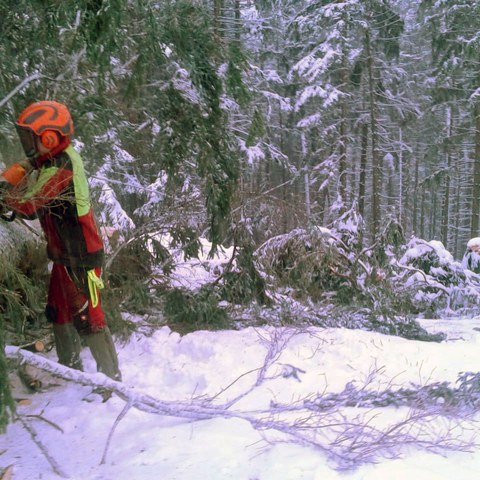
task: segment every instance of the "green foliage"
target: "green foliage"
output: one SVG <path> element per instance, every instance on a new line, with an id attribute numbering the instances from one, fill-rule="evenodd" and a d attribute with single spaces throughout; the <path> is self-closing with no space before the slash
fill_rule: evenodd
<path id="1" fill-rule="evenodd" d="M 120 308 L 138 313 L 145 313 L 152 304 L 154 299 L 149 290 L 148 282 L 152 274 L 154 266 L 159 264 L 165 268 L 164 272 L 170 272 L 172 267 L 170 253 L 157 241 L 140 237 L 125 244 L 109 262 L 109 268 L 104 273 L 107 283 L 107 288 L 104 293 L 106 304 L 106 310 L 111 310 L 114 322 L 120 319 Z"/>
<path id="2" fill-rule="evenodd" d="M 222 90 L 222 85 L 215 68 L 215 58 L 219 53 L 219 48 L 215 41 L 212 24 L 207 11 L 200 6 L 186 1 L 180 1 L 167 4 L 165 10 L 165 20 L 163 34 L 163 40 L 169 44 L 174 44 L 179 57 L 183 59 L 190 68 L 190 74 L 193 84 L 197 87 L 213 113 L 217 113 L 219 109 L 220 97 Z"/>
<path id="3" fill-rule="evenodd" d="M 405 244 L 405 238 L 402 225 L 395 219 L 390 219 L 385 227 L 376 240 L 374 245 L 372 258 L 375 258 L 379 265 L 383 268 L 388 265 L 389 253 L 392 254 L 393 252 L 398 253 Z"/>
<path id="4" fill-rule="evenodd" d="M 3 381 L 0 381 L 0 434 L 5 432 L 6 427 L 12 420 L 15 413 L 15 402 L 12 397 L 12 395 L 8 386 L 8 381 L 6 381 L 8 373 L 3 342 L 0 342 L 0 379 Z M 2 326 L 0 323 L 0 333 Z"/>
<path id="5" fill-rule="evenodd" d="M 11 419 L 14 413 L 14 402 L 12 398 L 7 377 L 7 365 L 4 353 L 6 324 L 9 326 L 10 335 L 22 338 L 27 325 L 43 310 L 44 292 L 38 285 L 43 286 L 37 272 L 32 269 L 24 272 L 9 262 L 5 262 L 0 273 L 0 433 L 4 431 L 7 424 Z M 25 265 L 34 266 L 34 260 L 29 258 L 29 252 L 24 252 Z"/>
<path id="6" fill-rule="evenodd" d="M 465 277 L 463 270 L 458 263 L 453 262 L 453 258 L 450 262 L 446 257 L 448 253 L 440 243 L 430 242 L 416 242 L 413 239 L 410 243 L 411 246 L 416 245 L 418 252 L 408 260 L 408 264 L 430 276 L 445 287 L 456 286 L 460 285 Z"/>
<path id="7" fill-rule="evenodd" d="M 259 272 L 252 244 L 247 243 L 240 247 L 238 255 L 235 258 L 236 264 L 235 269 L 229 269 L 223 273 L 223 284 L 221 290 L 222 298 L 233 304 L 248 304 L 255 300 L 260 305 L 264 305 L 270 303 L 266 293 L 266 282 Z"/>
<path id="8" fill-rule="evenodd" d="M 117 288 L 113 288 L 108 285 L 101 293 L 102 307 L 105 313 L 105 320 L 112 333 L 121 338 L 127 340 L 131 333 L 135 331 L 136 325 L 132 322 L 128 320 L 122 315 L 122 311 L 128 311 L 132 313 L 143 314 L 147 313 L 152 304 L 152 299 L 151 294 L 146 290 L 145 284 L 138 281 L 134 283 L 130 282 L 121 289 Z"/>
<path id="9" fill-rule="evenodd" d="M 362 80 L 362 76 L 365 68 L 365 63 L 363 59 L 364 58 L 360 58 L 354 65 L 352 70 L 350 74 L 350 80 L 353 86 L 358 88 L 361 84 Z"/>
<path id="10" fill-rule="evenodd" d="M 383 309 L 376 312 L 372 312 L 370 319 L 369 329 L 388 335 L 393 335 L 412 340 L 431 342 L 440 342 L 445 339 L 445 335 L 441 333 L 430 333 L 423 328 L 415 319 L 408 315 L 404 316 L 404 311 L 400 310 L 394 310 L 395 306 L 385 303 Z"/>
<path id="11" fill-rule="evenodd" d="M 266 129 L 264 120 L 262 114 L 257 107 L 254 111 L 251 125 L 248 134 L 246 142 L 247 147 L 253 146 L 256 142 L 258 138 L 262 138 L 266 133 Z"/>
<path id="12" fill-rule="evenodd" d="M 189 158 L 196 147 L 197 120 L 201 114 L 197 105 L 192 104 L 186 100 L 178 90 L 171 85 L 165 91 L 163 100 L 159 110 L 159 121 L 164 127 L 159 133 L 156 140 L 156 149 L 161 152 L 160 159 L 160 165 L 175 181 L 180 182 L 179 171 L 185 160 Z"/>
<path id="13" fill-rule="evenodd" d="M 3 321 L 0 317 L 0 434 L 5 432 L 6 426 L 12 419 L 15 412 L 15 404 L 11 394 L 7 379 L 8 372 L 4 349 L 3 330 Z"/>
<path id="14" fill-rule="evenodd" d="M 231 95 L 236 100 L 240 106 L 246 106 L 251 99 L 251 97 L 242 78 L 243 71 L 246 69 L 246 56 L 244 51 L 243 51 L 239 42 L 234 41 L 229 44 L 227 77 L 226 82 L 226 87 L 227 93 Z"/>
<path id="15" fill-rule="evenodd" d="M 185 260 L 188 260 L 190 258 L 198 258 L 200 247 L 201 246 L 199 241 L 198 236 L 194 229 L 184 225 L 180 225 L 180 226 L 171 231 L 172 241 L 172 245 L 173 247 L 181 245 Z"/>
<path id="16" fill-rule="evenodd" d="M 79 35 L 82 37 L 87 48 L 87 55 L 90 60 L 100 65 L 104 65 L 108 60 L 110 52 L 117 50 L 123 45 L 119 42 L 122 38 L 121 31 L 123 27 L 123 17 L 126 13 L 128 2 L 124 0 L 91 0 L 84 3 L 86 7 L 82 10 L 77 6 L 77 11 L 83 17 L 80 22 L 79 31 Z M 58 25 L 58 20 L 52 23 L 54 28 Z"/>
<path id="17" fill-rule="evenodd" d="M 204 328 L 215 329 L 219 329 L 228 327 L 228 317 L 226 311 L 219 306 L 220 296 L 209 284 L 201 288 L 198 292 L 194 293 L 183 289 L 177 288 L 171 290 L 165 294 L 164 312 L 168 322 L 173 325 L 179 325 L 190 330 Z"/>
<path id="18" fill-rule="evenodd" d="M 231 47 L 235 66 L 225 80 L 218 75 L 220 65 L 227 63 L 229 52 L 213 33 L 210 11 L 197 3 L 186 1 L 172 1 L 157 3 L 141 0 L 131 2 L 124 0 L 45 2 L 41 1 L 29 2 L 22 1 L 0 4 L 0 13 L 5 21 L 0 27 L 0 89 L 9 93 L 34 72 L 38 75 L 13 97 L 8 108 L 0 109 L 0 142 L 5 129 L 8 142 L 15 137 L 11 119 L 29 102 L 44 98 L 54 98 L 69 105 L 73 115 L 77 136 L 85 146 L 87 168 L 91 174 L 107 157 L 115 158 L 115 148 L 125 143 L 139 165 L 149 165 L 148 169 L 132 167 L 128 174 L 145 186 L 156 180 L 152 175 L 162 169 L 168 173 L 170 183 L 178 186 L 193 175 L 203 181 L 205 202 L 214 247 L 222 239 L 229 222 L 229 212 L 238 174 L 238 148 L 228 127 L 228 112 L 222 110 L 220 101 L 225 92 L 224 80 L 228 83 L 232 95 L 242 96 L 241 71 L 244 66 L 241 50 Z M 157 135 L 146 135 L 147 131 L 137 132 L 136 128 L 147 121 L 160 127 Z M 124 170 L 108 170 L 109 181 L 125 181 Z M 137 188 L 136 198 L 126 199 L 135 205 L 142 205 L 142 190 Z M 125 200 L 126 193 L 117 187 L 115 191 L 121 200 Z M 130 215 L 135 210 L 125 207 Z M 115 131 L 116 139 L 110 136 Z"/>
<path id="19" fill-rule="evenodd" d="M 349 259 L 345 257 L 340 245 L 333 243 L 330 231 L 323 229 L 313 229 L 308 231 L 303 229 L 296 229 L 289 233 L 270 240 L 259 251 L 259 260 L 267 273 L 275 278 L 281 286 L 294 289 L 296 298 L 304 298 L 309 297 L 318 300 L 325 295 L 335 294 L 341 299 L 351 302 L 354 298 L 357 290 Z"/>
<path id="20" fill-rule="evenodd" d="M 391 59 L 398 58 L 400 51 L 400 37 L 404 30 L 404 22 L 396 12 L 390 7 L 389 2 L 383 1 L 382 2 L 374 1 L 372 7 L 375 14 L 374 19 L 374 26 L 378 29 L 380 41 L 384 52 L 387 58 Z"/>
<path id="21" fill-rule="evenodd" d="M 466 101 L 478 86 L 478 49 L 480 45 L 480 40 L 478 36 L 480 5 L 476 0 L 446 0 L 442 2 L 433 4 L 430 0 L 423 0 L 420 5 L 420 11 L 424 16 L 427 29 L 431 39 L 432 53 L 432 64 L 435 69 L 437 80 L 433 92 L 437 102 L 463 98 Z"/>
<path id="22" fill-rule="evenodd" d="M 42 310 L 44 294 L 44 290 L 37 285 L 38 278 L 30 278 L 23 272 L 9 263 L 6 263 L 0 279 L 0 315 L 2 315 L 3 321 L 8 321 L 17 332 L 20 334 L 28 320 L 34 318 L 37 312 Z"/>

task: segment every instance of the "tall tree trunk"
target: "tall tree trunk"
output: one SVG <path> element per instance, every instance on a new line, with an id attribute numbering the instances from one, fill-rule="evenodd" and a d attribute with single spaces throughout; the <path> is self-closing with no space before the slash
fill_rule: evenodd
<path id="1" fill-rule="evenodd" d="M 214 33 L 217 38 L 221 37 L 222 35 L 221 31 L 222 29 L 221 15 L 222 15 L 224 0 L 214 0 L 213 7 L 213 17 Z"/>
<path id="2" fill-rule="evenodd" d="M 319 202 L 322 208 L 320 216 L 320 223 L 324 225 L 327 221 L 327 213 L 330 206 L 329 197 L 329 187 L 325 186 L 322 190 L 319 198 Z"/>
<path id="3" fill-rule="evenodd" d="M 240 43 L 241 37 L 241 15 L 240 4 L 240 0 L 236 0 L 234 1 L 234 5 L 235 33 L 235 41 Z"/>
<path id="4" fill-rule="evenodd" d="M 282 210 L 283 214 L 282 217 L 282 229 L 283 233 L 288 232 L 288 220 L 286 210 L 288 202 L 288 185 L 286 184 L 287 180 L 287 169 L 284 167 L 282 167 L 282 186 L 281 190 L 282 198 Z M 279 112 L 280 140 L 280 148 L 282 152 L 285 152 L 284 132 L 284 128 L 283 115 L 281 109 Z"/>
<path id="5" fill-rule="evenodd" d="M 441 236 L 442 242 L 447 250 L 448 248 L 449 220 L 450 220 L 449 216 L 451 188 L 451 177 L 450 173 L 451 167 L 451 148 L 450 143 L 452 135 L 453 121 L 453 117 L 451 107 L 447 107 L 446 118 L 447 138 L 446 153 L 446 173 L 444 183 L 444 194 L 442 204 L 442 213 Z"/>
<path id="6" fill-rule="evenodd" d="M 347 198 L 347 120 L 348 111 L 347 104 L 348 95 L 345 95 L 341 101 L 340 139 L 338 172 L 339 176 L 339 192 L 342 203 L 346 207 L 348 199 Z M 342 56 L 341 78 L 342 90 L 347 94 L 348 82 L 348 75 L 346 53 L 345 51 Z"/>
<path id="7" fill-rule="evenodd" d="M 425 182 L 421 187 L 422 189 L 421 205 L 420 220 L 420 238 L 425 238 L 426 227 L 425 222 L 426 215 L 425 211 L 426 197 L 426 187 Z"/>
<path id="8" fill-rule="evenodd" d="M 412 229 L 414 234 L 417 235 L 419 229 L 418 226 L 418 212 L 419 190 L 419 162 L 415 155 L 413 156 L 414 168 L 414 180 L 412 206 L 413 204 L 413 210 Z M 422 199 L 422 213 L 421 217 L 423 217 L 423 196 Z M 420 158 L 422 156 L 420 153 Z"/>
<path id="9" fill-rule="evenodd" d="M 305 171 L 304 178 L 305 200 L 305 209 L 307 220 L 310 223 L 311 215 L 311 209 L 310 186 L 310 182 L 309 167 L 307 163 L 307 143 L 306 136 L 304 130 L 301 133 L 301 142 L 302 154 Z"/>
<path id="10" fill-rule="evenodd" d="M 466 243 L 471 238 L 470 225 L 471 218 L 470 217 L 471 199 L 465 194 L 472 190 L 466 180 L 471 178 L 471 168 L 469 164 L 470 156 L 470 148 L 468 143 L 465 139 L 462 146 L 462 158 L 456 161 L 457 190 L 456 221 L 456 246 L 457 258 L 461 258 L 465 251 Z"/>
<path id="11" fill-rule="evenodd" d="M 311 216 L 311 208 L 310 187 L 310 179 L 309 172 L 307 171 L 304 176 L 305 192 L 305 197 L 306 211 L 307 221 L 310 222 Z"/>
<path id="12" fill-rule="evenodd" d="M 449 237 L 449 225 L 450 217 L 449 212 L 450 208 L 451 186 L 451 177 L 448 171 L 445 176 L 444 185 L 444 195 L 442 201 L 442 212 L 441 235 L 441 240 L 447 250 L 449 249 L 448 239 Z M 447 160 L 450 168 L 450 164 L 451 160 L 449 155 Z"/>
<path id="13" fill-rule="evenodd" d="M 455 222 L 454 251 L 457 258 L 461 255 L 461 249 L 459 240 L 460 236 L 460 229 L 461 207 L 461 173 L 458 167 L 458 161 L 455 169 L 456 173 L 455 192 Z"/>
<path id="14" fill-rule="evenodd" d="M 365 218 L 365 205 L 366 183 L 366 178 L 368 139 L 368 125 L 364 122 L 361 127 L 361 144 L 360 161 L 359 178 L 358 201 L 358 205 L 359 213 L 362 218 Z"/>
<path id="15" fill-rule="evenodd" d="M 438 184 L 439 180 L 434 179 L 432 183 L 435 181 L 436 185 L 432 185 L 430 193 L 431 197 L 430 215 L 429 224 L 430 222 L 429 229 L 429 240 L 435 238 L 437 234 L 437 214 L 438 196 L 439 196 L 438 191 Z"/>
<path id="16" fill-rule="evenodd" d="M 399 129 L 399 149 L 398 156 L 399 164 L 398 168 L 399 172 L 399 179 L 398 198 L 397 202 L 398 208 L 398 216 L 399 222 L 405 232 L 404 218 L 403 209 L 403 192 L 404 188 L 403 181 L 403 131 L 401 126 Z"/>
<path id="17" fill-rule="evenodd" d="M 370 32 L 367 27 L 365 34 L 365 38 L 367 55 L 368 83 L 369 92 L 370 112 L 371 150 L 372 158 L 372 206 L 371 233 L 372 241 L 377 237 L 380 225 L 380 203 L 381 181 L 381 169 L 377 144 L 378 131 L 377 130 L 376 93 L 376 88 L 374 74 L 374 63 L 370 36 Z"/>

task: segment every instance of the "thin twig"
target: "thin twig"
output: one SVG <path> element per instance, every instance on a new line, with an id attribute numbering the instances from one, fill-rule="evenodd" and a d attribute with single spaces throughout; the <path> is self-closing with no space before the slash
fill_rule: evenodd
<path id="1" fill-rule="evenodd" d="M 55 473 L 59 476 L 63 478 L 70 478 L 63 470 L 61 466 L 57 462 L 50 454 L 45 446 L 40 439 L 37 433 L 33 427 L 25 418 L 21 416 L 17 416 L 16 419 L 18 419 L 29 433 L 33 441 L 37 446 L 43 454 L 52 468 Z"/>
<path id="2" fill-rule="evenodd" d="M 46 418 L 39 414 L 30 414 L 25 416 L 28 418 L 35 418 L 43 421 L 48 424 L 62 433 L 64 433 L 64 431 L 62 428 L 52 421 Z"/>
<path id="3" fill-rule="evenodd" d="M 26 85 L 31 82 L 43 78 L 43 75 L 37 72 L 38 73 L 33 74 L 26 78 L 5 97 L 0 101 L 0 108 L 4 106 L 10 99 Z"/>
<path id="4" fill-rule="evenodd" d="M 127 402 L 124 407 L 120 413 L 117 417 L 109 433 L 104 450 L 100 464 L 101 465 L 105 464 L 106 462 L 106 458 L 111 441 L 112 438 L 115 430 L 120 422 L 122 420 L 133 405 L 132 402 Z"/>

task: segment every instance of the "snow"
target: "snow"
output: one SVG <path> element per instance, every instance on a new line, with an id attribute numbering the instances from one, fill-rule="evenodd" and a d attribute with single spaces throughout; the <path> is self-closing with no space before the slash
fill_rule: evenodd
<path id="1" fill-rule="evenodd" d="M 441 265 L 457 264 L 456 263 L 451 253 L 447 251 L 441 241 L 433 240 L 428 242 L 422 241 L 415 243 L 413 247 L 409 248 L 406 252 L 404 256 L 399 262 L 404 263 L 409 259 L 415 258 L 431 251 L 436 253 Z"/>
<path id="2" fill-rule="evenodd" d="M 318 113 L 315 113 L 304 118 L 297 123 L 297 127 L 302 128 L 314 127 L 315 126 L 320 124 L 322 119 L 322 114 Z"/>
<path id="3" fill-rule="evenodd" d="M 115 193 L 112 188 L 105 183 L 96 178 L 95 183 L 101 187 L 101 192 L 99 196 L 99 201 L 104 207 L 101 213 L 100 218 L 102 224 L 111 225 L 115 225 L 120 229 L 127 230 L 132 229 L 136 226 L 122 207 L 116 197 Z"/>
<path id="4" fill-rule="evenodd" d="M 265 80 L 266 81 L 275 83 L 279 84 L 283 84 L 283 80 L 276 70 L 274 69 L 264 69 L 263 72 Z"/>
<path id="5" fill-rule="evenodd" d="M 320 58 L 316 57 L 315 54 L 309 54 L 304 57 L 292 68 L 292 72 L 297 72 L 301 76 L 305 77 L 310 83 L 314 82 L 322 73 L 324 73 L 333 62 L 338 55 L 337 51 L 329 47 L 328 47 L 322 52 L 323 56 Z"/>
<path id="6" fill-rule="evenodd" d="M 343 94 L 337 89 L 331 85 L 327 84 L 325 88 L 319 85 L 308 86 L 299 93 L 298 98 L 295 102 L 294 109 L 297 113 L 311 98 L 319 98 L 322 100 L 325 107 L 328 107 L 336 102 Z"/>
<path id="7" fill-rule="evenodd" d="M 341 392 L 348 383 L 374 391 L 403 386 L 424 385 L 439 381 L 455 382 L 459 372 L 480 372 L 480 334 L 476 329 L 480 324 L 480 319 L 459 319 L 446 321 L 424 320 L 423 325 L 431 331 L 443 331 L 449 335 L 443 343 L 424 343 L 370 332 L 340 329 L 247 328 L 239 331 L 195 332 L 182 336 L 164 327 L 153 332 L 140 329 L 124 344 L 117 342 L 124 386 L 136 394 L 147 394 L 163 401 L 184 402 L 200 402 L 210 398 L 212 404 L 220 406 L 233 402 L 229 410 L 237 415 L 230 418 L 223 416 L 197 421 L 151 414 L 131 408 L 113 432 L 104 464 L 100 464 L 113 425 L 126 403 L 115 395 L 105 403 L 82 401 L 92 388 L 52 378 L 41 393 L 19 395 L 31 399 L 32 404 L 18 407 L 18 413 L 30 422 L 50 454 L 70 478 L 100 480 L 139 480 L 157 478 L 164 480 L 236 479 L 281 480 L 347 480 L 405 479 L 428 480 L 477 478 L 480 470 L 480 453 L 448 451 L 442 455 L 412 447 L 398 449 L 393 458 L 375 456 L 374 461 L 343 472 L 321 449 L 288 442 L 279 432 L 256 429 L 241 416 L 280 403 L 291 404 L 324 393 Z M 13 479 L 59 479 L 19 421 L 9 425 L 6 435 L 0 436 L 0 468 L 13 465 Z M 377 425 L 387 425 L 405 416 L 405 407 L 363 408 L 344 408 L 342 414 L 349 418 L 361 418 Z M 96 377 L 94 363 L 86 349 L 82 353 L 86 371 Z M 437 417 L 428 425 L 431 430 L 444 428 L 445 420 Z M 460 431 L 463 439 L 476 432 Z M 48 357 L 55 361 L 55 355 L 50 351 Z M 262 381 L 257 381 L 264 365 Z"/>
<path id="8" fill-rule="evenodd" d="M 241 150 L 245 153 L 247 164 L 251 166 L 256 165 L 260 162 L 264 160 L 266 156 L 264 151 L 263 151 L 261 142 L 259 142 L 255 145 L 247 146 L 245 141 L 241 140 L 239 142 Z"/>
<path id="9" fill-rule="evenodd" d="M 236 261 L 231 259 L 234 251 L 233 247 L 218 247 L 216 251 L 212 254 L 212 243 L 203 237 L 199 239 L 200 245 L 198 256 L 190 258 L 185 258 L 185 253 L 182 248 L 178 246 L 175 248 L 173 239 L 171 235 L 167 233 L 159 233 L 153 237 L 169 250 L 174 260 L 174 267 L 169 277 L 171 287 L 179 288 L 183 287 L 191 291 L 197 291 L 203 286 L 214 281 L 220 274 L 227 263 L 231 262 L 234 268 L 236 265 Z"/>
<path id="10" fill-rule="evenodd" d="M 480 237 L 475 237 L 471 239 L 470 239 L 467 244 L 467 247 L 471 249 L 476 249 L 480 248 Z"/>

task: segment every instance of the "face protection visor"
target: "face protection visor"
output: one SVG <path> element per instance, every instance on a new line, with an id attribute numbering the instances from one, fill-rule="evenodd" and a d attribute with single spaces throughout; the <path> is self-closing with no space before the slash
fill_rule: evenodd
<path id="1" fill-rule="evenodd" d="M 35 135 L 32 130 L 26 127 L 23 127 L 17 124 L 15 124 L 16 129 L 22 145 L 24 150 L 27 157 L 30 158 L 34 157 L 37 153 Z"/>

